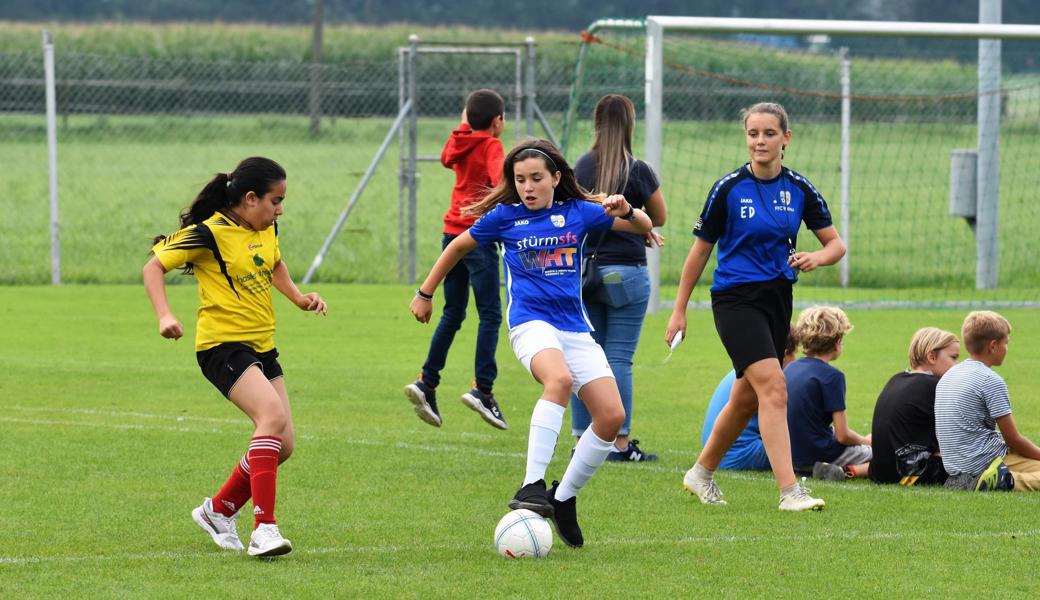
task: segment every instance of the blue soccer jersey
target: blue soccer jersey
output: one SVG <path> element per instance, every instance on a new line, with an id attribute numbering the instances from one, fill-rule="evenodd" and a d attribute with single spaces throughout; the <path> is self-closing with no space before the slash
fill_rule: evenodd
<path id="1" fill-rule="evenodd" d="M 586 237 L 589 231 L 610 229 L 615 219 L 606 215 L 602 206 L 588 200 L 554 201 L 549 208 L 533 211 L 520 204 L 501 204 L 479 219 L 468 231 L 479 244 L 485 245 L 498 241 L 503 245 L 507 295 L 506 321 L 509 329 L 533 320 L 544 321 L 563 331 L 588 332 L 592 330 L 581 296 L 581 262 Z"/>
<path id="2" fill-rule="evenodd" d="M 809 181 L 797 173 L 785 167 L 775 179 L 759 180 L 752 174 L 749 163 L 722 178 L 713 185 L 693 232 L 699 238 L 718 246 L 718 262 L 711 291 L 722 291 L 741 284 L 768 281 L 781 278 L 794 282 L 797 278 L 795 271 L 787 264 L 788 256 L 797 248 L 797 234 L 802 220 L 812 232 L 831 226 L 832 220 L 826 202 Z"/>

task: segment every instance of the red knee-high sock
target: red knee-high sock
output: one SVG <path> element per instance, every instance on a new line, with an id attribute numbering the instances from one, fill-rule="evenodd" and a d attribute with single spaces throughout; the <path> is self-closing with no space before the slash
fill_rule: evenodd
<path id="1" fill-rule="evenodd" d="M 247 456 L 244 455 L 225 483 L 212 499 L 213 509 L 227 517 L 234 515 L 251 497 L 251 490 L 250 471 Z"/>
<path id="2" fill-rule="evenodd" d="M 281 446 L 281 438 L 274 436 L 257 436 L 252 438 L 247 456 L 250 474 L 250 483 L 254 507 L 255 527 L 265 523 L 275 523 L 275 504 L 277 471 Z"/>

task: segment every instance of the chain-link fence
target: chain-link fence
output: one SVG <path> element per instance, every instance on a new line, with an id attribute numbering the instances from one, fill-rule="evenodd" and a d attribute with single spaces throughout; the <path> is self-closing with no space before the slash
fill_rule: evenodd
<path id="1" fill-rule="evenodd" d="M 298 61 L 253 63 L 141 58 L 65 52 L 55 49 L 62 280 L 66 282 L 136 282 L 153 235 L 174 230 L 179 212 L 214 173 L 228 171 L 246 155 L 268 155 L 283 164 L 288 173 L 288 195 L 280 230 L 287 263 L 299 274 L 308 266 L 399 112 L 403 94 L 400 56 L 389 56 L 384 60 L 315 65 Z M 0 250 L 8 259 L 0 269 L 1 283 L 42 283 L 50 280 L 48 184 L 43 53 L 0 54 L 0 158 L 10 173 L 1 207 L 6 216 L 0 227 Z M 514 57 L 435 54 L 418 59 L 418 150 L 421 157 L 437 157 L 451 130 L 456 127 L 467 93 L 481 87 L 496 89 L 506 98 L 508 126 L 502 140 L 508 149 L 525 122 L 515 118 L 521 102 Z M 315 279 L 323 281 L 399 281 L 399 162 L 393 152 L 381 163 Z M 439 236 L 453 181 L 452 172 L 433 162 L 418 167 L 417 251 L 421 268 L 439 252 Z M 550 123 L 560 125 L 569 90 L 569 78 L 537 88 L 537 100 Z M 535 80 L 573 76 L 540 64 L 535 67 Z"/>

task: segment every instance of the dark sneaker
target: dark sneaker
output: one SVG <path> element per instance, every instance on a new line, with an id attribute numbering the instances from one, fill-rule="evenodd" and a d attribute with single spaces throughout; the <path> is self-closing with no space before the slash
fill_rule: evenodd
<path id="1" fill-rule="evenodd" d="M 583 546 L 583 537 L 576 516 L 576 496 L 564 501 L 555 501 L 555 493 L 560 483 L 554 481 L 553 486 L 547 493 L 548 499 L 553 508 L 551 519 L 561 540 L 570 547 L 578 548 Z"/>
<path id="2" fill-rule="evenodd" d="M 974 489 L 976 491 L 1009 491 L 1014 489 L 1014 479 L 1004 463 L 1003 456 L 995 458 L 989 466 L 977 479 Z"/>
<path id="3" fill-rule="evenodd" d="M 435 389 L 427 385 L 420 379 L 404 387 L 404 391 L 405 395 L 411 402 L 418 417 L 425 422 L 436 427 L 440 427 L 442 422 L 437 406 Z"/>
<path id="4" fill-rule="evenodd" d="M 546 486 L 544 480 L 539 480 L 523 486 L 519 489 L 512 500 L 508 503 L 508 507 L 513 510 L 524 509 L 530 510 L 540 515 L 545 518 L 550 518 L 553 513 L 553 508 L 546 496 Z"/>
<path id="5" fill-rule="evenodd" d="M 818 461 L 814 465 L 812 471 L 812 477 L 815 479 L 831 481 L 844 481 L 847 477 L 845 470 L 840 466 L 830 463 Z"/>
<path id="6" fill-rule="evenodd" d="M 615 450 L 610 452 L 605 460 L 609 461 L 630 462 L 652 462 L 658 460 L 658 456 L 654 454 L 644 453 L 638 446 L 639 440 L 629 440 L 628 448 L 624 451 L 619 451 Z"/>
<path id="7" fill-rule="evenodd" d="M 493 395 L 481 392 L 478 388 L 475 387 L 461 396 L 462 402 L 467 406 L 478 413 L 485 422 L 499 429 L 507 430 L 508 426 Z"/>

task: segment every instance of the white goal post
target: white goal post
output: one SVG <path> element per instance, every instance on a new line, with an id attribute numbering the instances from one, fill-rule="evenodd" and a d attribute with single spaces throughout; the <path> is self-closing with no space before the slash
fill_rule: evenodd
<path id="1" fill-rule="evenodd" d="M 1000 4 L 983 0 L 981 18 L 984 23 L 949 23 L 728 18 L 648 16 L 643 24 L 646 32 L 645 87 L 645 158 L 656 170 L 662 168 L 664 49 L 667 32 L 724 33 L 743 33 L 785 35 L 802 35 L 819 34 L 848 36 L 919 37 L 979 40 L 977 181 L 976 250 L 976 289 L 995 288 L 999 271 L 998 250 L 998 226 L 1000 97 L 997 93 L 1001 86 L 1001 40 L 1040 40 L 1040 25 L 1000 24 Z M 648 313 L 660 308 L 660 251 L 651 251 L 648 256 L 652 287 Z M 589 31 L 633 27 L 633 22 L 603 21 L 593 24 Z M 842 153 L 842 176 L 846 179 L 849 169 L 846 146 Z M 842 215 L 848 215 L 848 189 L 843 184 Z M 854 245 L 850 244 L 850 256 L 854 256 Z"/>

